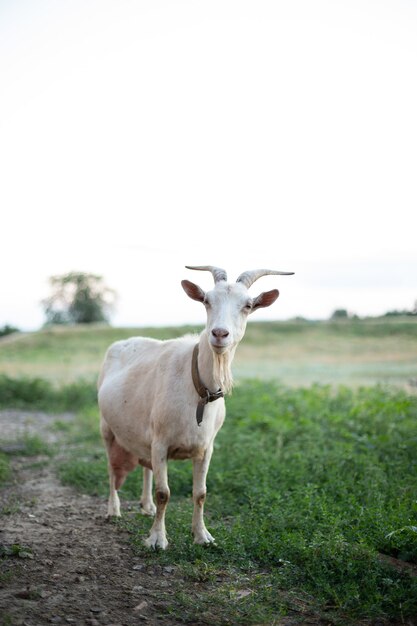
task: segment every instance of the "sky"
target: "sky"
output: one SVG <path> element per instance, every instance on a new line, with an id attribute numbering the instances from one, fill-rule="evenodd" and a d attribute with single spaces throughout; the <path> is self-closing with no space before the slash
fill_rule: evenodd
<path id="1" fill-rule="evenodd" d="M 204 307 L 188 299 L 179 284 L 184 277 L 209 290 L 213 283 L 211 274 L 187 270 L 184 265 L 213 265 L 225 268 L 232 282 L 244 270 L 263 268 L 295 272 L 294 276 L 261 277 L 251 288 L 252 295 L 277 287 L 281 297 L 272 307 L 255 312 L 256 319 L 326 318 L 339 307 L 361 316 L 378 315 L 393 309 L 412 309 L 417 298 L 417 4 L 411 0 L 75 0 L 0 0 L 0 326 L 8 323 L 25 330 L 36 330 L 46 321 L 40 302 L 50 294 L 48 277 L 74 271 L 97 273 L 119 294 L 111 323 L 120 326 L 162 325 L 204 322 Z"/>

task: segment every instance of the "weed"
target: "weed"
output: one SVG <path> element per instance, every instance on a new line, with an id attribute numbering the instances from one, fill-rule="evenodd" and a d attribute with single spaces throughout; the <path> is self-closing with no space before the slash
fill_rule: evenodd
<path id="1" fill-rule="evenodd" d="M 23 546 L 19 544 L 13 544 L 10 546 L 6 546 L 0 545 L 0 557 L 16 557 L 24 559 L 28 558 L 33 559 L 33 553 L 31 548 L 27 546 Z"/>

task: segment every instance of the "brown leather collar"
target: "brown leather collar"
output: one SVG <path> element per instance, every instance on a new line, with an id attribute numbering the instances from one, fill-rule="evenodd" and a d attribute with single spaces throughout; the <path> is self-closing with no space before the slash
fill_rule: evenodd
<path id="1" fill-rule="evenodd" d="M 214 401 L 224 396 L 224 392 L 220 389 L 216 392 L 212 393 L 205 387 L 201 381 L 198 368 L 198 362 L 199 344 L 197 343 L 194 348 L 192 358 L 192 364 L 191 368 L 192 378 L 195 388 L 200 397 L 196 411 L 196 417 L 197 423 L 200 427 L 203 418 L 204 408 L 207 403 Z"/>

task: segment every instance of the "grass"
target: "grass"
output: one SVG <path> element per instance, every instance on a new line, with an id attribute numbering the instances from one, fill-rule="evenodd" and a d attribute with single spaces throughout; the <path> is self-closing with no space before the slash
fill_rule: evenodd
<path id="1" fill-rule="evenodd" d="M 156 329 L 144 328 L 115 328 L 104 325 L 78 325 L 73 327 L 63 326 L 55 326 L 33 333 L 17 334 L 7 337 L 0 342 L 0 372 L 12 377 L 22 377 L 47 379 L 54 384 L 73 382 L 81 380 L 96 381 L 98 372 L 108 346 L 114 341 L 127 338 L 137 334 L 164 339 L 179 336 L 187 332 L 195 332 L 195 328 L 190 327 L 160 328 Z"/>
<path id="2" fill-rule="evenodd" d="M 311 612 L 320 612 L 336 623 L 353 623 L 359 619 L 404 617 L 417 615 L 417 578 L 387 565 L 379 555 L 388 555 L 406 563 L 417 564 L 417 398 L 401 391 L 375 387 L 356 390 L 317 385 L 307 389 L 293 389 L 269 382 L 248 381 L 239 386 L 228 400 L 228 417 L 218 437 L 208 479 L 207 524 L 219 544 L 211 549 L 193 545 L 189 531 L 191 520 L 191 467 L 189 462 L 171 462 L 170 467 L 170 484 L 172 495 L 167 517 L 170 546 L 166 553 L 150 553 L 141 545 L 150 528 L 150 520 L 139 515 L 128 516 L 123 523 L 130 531 L 135 548 L 145 559 L 182 568 L 182 576 L 196 584 L 205 583 L 199 594 L 199 608 L 209 614 L 214 601 L 219 623 L 267 623 L 302 603 Z M 91 494 L 107 495 L 106 461 L 98 439 L 97 419 L 92 409 L 83 416 L 82 432 L 90 422 L 86 440 L 75 456 L 60 467 L 60 476 L 63 481 Z M 167 609 L 192 621 L 197 611 L 195 597 L 183 591 L 170 597 Z M 137 500 L 140 490 L 138 473 L 131 473 L 121 492 L 122 499 Z"/>
<path id="3" fill-rule="evenodd" d="M 1 452 L 0 453 L 0 486 L 5 483 L 7 482 L 10 477 L 11 473 L 10 467 L 9 460 L 7 455 Z"/>
<path id="4" fill-rule="evenodd" d="M 35 408 L 51 411 L 76 410 L 95 403 L 97 395 L 95 384 L 89 381 L 82 380 L 57 387 L 53 385 L 50 381 L 40 378 L 30 378 L 26 377 L 14 378 L 0 373 L 0 408 L 7 408 L 11 407 L 28 409 Z"/>
<path id="5" fill-rule="evenodd" d="M 360 320 L 341 320 L 337 322 L 313 322 L 298 320 L 283 322 L 249 322 L 245 337 L 238 349 L 233 368 L 236 379 L 254 378 L 278 380 L 293 386 L 307 386 L 315 382 L 325 384 L 346 384 L 358 386 L 379 383 L 407 386 L 410 380 L 416 382 L 417 342 L 417 320 L 413 317 Z M 179 336 L 188 332 L 199 332 L 201 327 L 151 328 L 127 328 L 117 329 L 106 326 L 55 327 L 35 333 L 9 335 L 0 341 L 0 372 L 12 378 L 22 377 L 46 379 L 56 386 L 81 380 L 95 381 L 107 347 L 114 341 L 136 335 L 150 336 L 162 339 Z"/>
<path id="6" fill-rule="evenodd" d="M 417 616 L 417 544 L 417 395 L 405 391 L 408 379 L 416 380 L 417 324 L 413 319 L 342 321 L 335 323 L 288 322 L 252 323 L 235 359 L 237 386 L 227 401 L 227 421 L 218 436 L 208 478 L 206 523 L 218 543 L 208 549 L 191 543 L 191 462 L 170 462 L 169 470 L 172 497 L 167 514 L 167 529 L 170 546 L 166 552 L 148 552 L 141 542 L 148 532 L 152 521 L 131 511 L 120 524 L 129 530 L 134 549 L 149 563 L 175 567 L 180 573 L 161 602 L 163 612 L 190 623 L 198 619 L 221 624 L 277 624 L 286 612 L 326 619 L 333 624 L 355 624 L 372 620 L 396 620 L 400 623 Z M 119 329 L 85 328 L 55 329 L 0 341 L 0 407 L 38 408 L 50 411 L 78 411 L 74 424 L 58 419 L 54 426 L 66 443 L 67 459 L 56 468 L 62 481 L 86 493 L 107 497 L 107 464 L 99 433 L 94 380 L 105 349 L 113 340 L 139 333 L 162 338 L 179 335 L 193 329 Z M 137 500 L 140 493 L 140 472 L 131 473 L 121 491 L 122 500 Z M 0 453 L 0 480 L 8 478 L 8 456 Z M 36 440 L 24 446 L 36 451 Z"/>

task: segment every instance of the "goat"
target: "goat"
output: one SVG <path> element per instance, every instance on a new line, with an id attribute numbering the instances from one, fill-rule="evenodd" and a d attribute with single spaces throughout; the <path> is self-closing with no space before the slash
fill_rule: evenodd
<path id="1" fill-rule="evenodd" d="M 182 287 L 190 298 L 204 304 L 207 314 L 206 326 L 200 336 L 186 336 L 166 341 L 137 337 L 115 342 L 107 352 L 98 381 L 98 396 L 101 418 L 101 431 L 107 451 L 110 489 L 108 504 L 108 516 L 120 516 L 120 501 L 117 493 L 128 473 L 139 464 L 143 466 L 143 487 L 140 503 L 142 513 L 155 517 L 149 536 L 144 542 L 148 547 L 165 549 L 168 545 L 165 527 L 165 512 L 170 496 L 168 481 L 167 462 L 171 459 L 193 459 L 193 503 L 192 530 L 196 544 L 208 544 L 215 541 L 205 526 L 203 515 L 206 496 L 206 478 L 213 450 L 213 442 L 225 418 L 224 395 L 232 390 L 231 364 L 237 347 L 244 335 L 249 314 L 262 307 L 269 307 L 280 295 L 276 289 L 262 293 L 253 299 L 247 289 L 261 276 L 272 274 L 294 274 L 263 269 L 244 272 L 237 279 L 236 283 L 228 283 L 225 270 L 212 266 L 185 266 L 189 269 L 210 271 L 214 279 L 214 289 L 207 292 L 188 280 L 182 280 Z M 154 474 L 156 507 L 152 497 L 152 480 Z"/>

